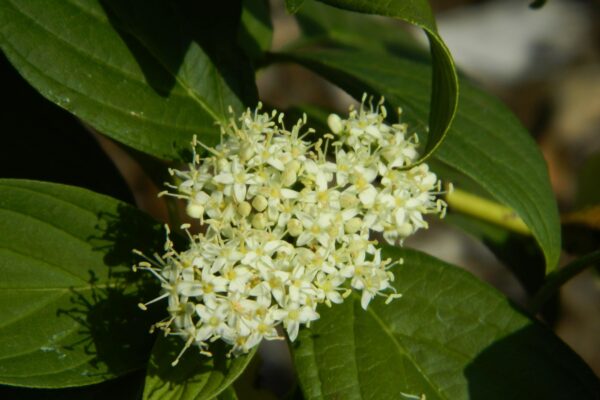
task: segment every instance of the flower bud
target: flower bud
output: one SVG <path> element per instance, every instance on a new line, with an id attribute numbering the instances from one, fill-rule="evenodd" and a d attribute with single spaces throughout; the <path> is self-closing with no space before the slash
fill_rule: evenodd
<path id="1" fill-rule="evenodd" d="M 343 129 L 343 124 L 341 119 L 338 115 L 334 114 L 330 114 L 327 119 L 327 123 L 333 134 L 339 134 Z"/>
<path id="2" fill-rule="evenodd" d="M 240 151 L 240 160 L 244 162 L 250 159 L 254 154 L 254 150 L 252 146 L 245 146 L 247 147 L 243 147 Z"/>
<path id="3" fill-rule="evenodd" d="M 358 203 L 358 199 L 353 195 L 348 193 L 343 193 L 340 197 L 340 203 L 341 207 L 345 209 L 352 208 Z"/>
<path id="4" fill-rule="evenodd" d="M 253 216 L 253 217 L 251 222 L 253 227 L 256 229 L 262 230 L 266 228 L 267 224 L 267 219 L 263 213 L 258 213 Z"/>
<path id="5" fill-rule="evenodd" d="M 292 236 L 295 237 L 299 236 L 302 233 L 303 229 L 302 223 L 297 219 L 290 219 L 287 224 L 288 233 Z"/>
<path id="6" fill-rule="evenodd" d="M 285 186 L 291 186 L 295 183 L 297 179 L 297 175 L 295 171 L 286 167 L 282 175 L 282 184 Z"/>
<path id="7" fill-rule="evenodd" d="M 351 234 L 355 233 L 361 229 L 362 225 L 362 221 L 359 217 L 354 217 L 349 220 L 345 223 L 344 228 L 346 233 Z"/>
<path id="8" fill-rule="evenodd" d="M 261 195 L 256 195 L 258 196 L 255 196 L 252 202 L 252 206 L 258 211 L 260 212 L 264 211 L 267 207 L 268 206 L 268 202 L 265 197 Z"/>
<path id="9" fill-rule="evenodd" d="M 218 169 L 219 172 L 226 171 L 229 169 L 229 165 L 230 163 L 224 158 L 219 158 L 217 163 Z"/>
<path id="10" fill-rule="evenodd" d="M 200 204 L 193 202 L 189 202 L 186 208 L 186 212 L 191 218 L 195 218 L 196 219 L 201 218 L 204 212 L 204 207 Z"/>
<path id="11" fill-rule="evenodd" d="M 243 201 L 238 205 L 237 210 L 238 214 L 243 217 L 247 217 L 251 212 L 251 206 L 247 201 Z"/>

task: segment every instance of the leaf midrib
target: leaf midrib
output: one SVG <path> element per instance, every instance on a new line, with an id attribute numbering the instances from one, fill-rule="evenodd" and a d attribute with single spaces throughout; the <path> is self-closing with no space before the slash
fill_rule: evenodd
<path id="1" fill-rule="evenodd" d="M 226 117 L 220 116 L 200 97 L 178 74 L 171 70 L 167 64 L 154 52 L 152 47 L 147 44 L 134 30 L 128 27 L 122 26 L 131 36 L 133 38 L 162 66 L 165 71 L 169 72 L 179 85 L 186 91 L 190 98 L 196 102 L 203 109 L 216 121 L 224 121 Z M 221 90 L 220 74 L 215 74 L 215 66 L 210 62 L 206 62 L 212 73 L 218 77 L 214 81 L 217 87 L 219 101 L 222 105 L 223 101 Z"/>
<path id="2" fill-rule="evenodd" d="M 3 329 L 10 325 L 23 319 L 30 316 L 45 306 L 51 303 L 59 300 L 63 298 L 65 294 L 75 291 L 83 292 L 87 291 L 91 291 L 99 289 L 107 289 L 117 287 L 112 284 L 103 284 L 95 285 L 89 284 L 89 285 L 66 288 L 49 288 L 48 292 L 53 293 L 60 293 L 60 295 L 52 298 L 51 300 L 46 303 L 44 303 L 39 307 L 30 310 L 25 314 L 23 314 L 14 319 L 7 322 L 9 323 L 0 324 L 0 329 Z M 3 290 L 18 291 L 23 289 L 20 288 L 13 289 L 1 289 Z M 22 291 L 30 291 L 27 287 Z"/>
<path id="3" fill-rule="evenodd" d="M 188 97 L 183 96 L 176 94 L 183 99 L 191 99 L 197 104 L 216 121 L 223 121 L 225 117 L 219 117 L 217 113 L 197 95 L 193 89 L 176 74 L 166 66 L 164 62 L 154 53 L 150 47 L 133 32 L 129 29 L 127 29 L 128 34 L 135 39 L 152 57 L 167 72 L 173 77 L 181 88 L 187 93 Z M 26 13 L 20 8 L 14 4 L 12 0 L 9 1 L 15 11 L 32 22 L 41 29 L 69 47 L 75 50 L 75 52 L 97 64 L 118 72 L 119 74 L 136 83 L 142 83 L 137 78 L 133 78 L 122 70 L 103 62 L 92 56 L 88 53 L 60 37 L 54 32 L 48 29 L 32 16 Z M 110 104 L 101 102 L 96 100 L 91 100 L 97 103 L 125 115 L 129 115 L 128 113 Z M 220 103 L 224 103 L 220 81 L 216 82 L 218 95 Z M 37 68 L 27 61 L 31 68 L 35 69 L 48 79 L 51 79 L 61 85 L 65 85 L 61 82 L 58 82 L 54 79 L 49 77 Z M 157 125 L 171 127 L 163 122 L 154 121 L 144 117 L 144 121 Z M 71 90 L 89 98 L 87 94 L 78 91 L 70 87 L 66 86 Z M 66 3 L 81 11 L 80 7 L 75 5 L 70 1 L 66 1 Z M 106 25 L 107 22 L 94 17 L 97 22 Z M 20 54 L 23 59 L 28 59 L 16 50 L 14 46 L 9 46 L 16 52 Z M 215 70 L 213 64 L 208 63 L 213 75 Z M 83 12 L 89 16 L 92 14 Z M 178 130 L 182 127 L 174 127 Z"/>
<path id="4" fill-rule="evenodd" d="M 368 307 L 366 312 L 376 321 L 383 331 L 389 338 L 401 354 L 403 354 L 419 372 L 432 389 L 440 398 L 449 400 L 450 398 L 443 394 L 437 386 L 431 381 L 429 376 L 422 370 L 419 364 L 412 356 L 398 341 L 395 337 L 394 334 L 372 309 Z M 358 295 L 353 294 L 353 309 Z"/>
<path id="5" fill-rule="evenodd" d="M 73 92 L 82 96 L 88 101 L 97 104 L 125 117 L 138 119 L 148 124 L 158 127 L 172 129 L 185 132 L 199 132 L 197 131 L 213 132 L 209 129 L 204 127 L 195 127 L 191 128 L 166 123 L 162 121 L 150 119 L 146 116 L 142 117 L 138 115 L 133 115 L 129 112 L 122 109 L 108 102 L 102 101 L 88 95 L 88 93 L 84 92 L 55 79 L 47 74 L 32 63 L 20 52 L 13 46 L 9 42 L 5 42 L 5 45 L 13 50 L 13 53 L 18 55 L 30 68 L 47 79 Z M 137 84 L 138 81 L 131 78 L 121 70 L 115 69 L 111 65 L 104 64 L 91 57 L 86 53 L 80 53 L 69 43 L 57 38 L 81 55 L 90 60 L 98 65 L 107 67 L 123 74 L 119 75 Z M 174 96 L 184 100 L 189 100 L 189 97 L 178 94 Z M 53 32 L 44 29 L 44 31 L 54 35 Z M 121 137 L 128 137 L 125 135 L 118 135 Z M 43 27 L 37 23 L 37 26 Z"/>

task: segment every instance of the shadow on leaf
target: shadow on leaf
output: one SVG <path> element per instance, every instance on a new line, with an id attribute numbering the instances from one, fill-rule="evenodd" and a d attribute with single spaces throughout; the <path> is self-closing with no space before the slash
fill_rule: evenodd
<path id="1" fill-rule="evenodd" d="M 221 357 L 208 357 L 197 352 L 194 346 L 190 347 L 184 354 L 176 365 L 172 366 L 173 361 L 176 359 L 183 347 L 184 343 L 181 338 L 174 336 L 166 336 L 159 334 L 153 351 L 152 358 L 148 367 L 148 377 L 157 379 L 170 385 L 178 385 L 184 383 L 198 383 L 203 380 L 203 375 L 209 373 L 214 370 L 219 370 L 225 368 L 225 360 Z M 224 347 L 220 343 L 216 343 L 212 345 L 220 349 L 212 349 L 217 354 L 224 354 Z"/>
<path id="2" fill-rule="evenodd" d="M 533 323 L 495 342 L 479 354 L 464 370 L 464 374 L 468 381 L 469 398 L 474 400 L 515 399 L 597 399 L 600 392 L 599 380 L 580 358 L 546 328 L 538 323 Z"/>
<path id="3" fill-rule="evenodd" d="M 143 71 L 149 85 L 161 96 L 168 97 L 182 75 L 205 85 L 206 92 L 214 91 L 215 80 L 222 79 L 230 90 L 245 104 L 254 104 L 257 96 L 251 64 L 237 43 L 237 35 L 241 12 L 241 0 L 209 3 L 190 0 L 125 0 L 102 0 L 102 4 L 112 25 L 122 38 Z M 187 60 L 193 63 L 193 71 L 186 71 L 190 66 L 184 64 L 190 53 L 192 43 L 197 44 L 209 61 L 208 65 L 202 62 L 202 56 Z M 215 74 L 208 78 L 206 74 Z"/>
<path id="4" fill-rule="evenodd" d="M 254 351 L 248 355 L 229 358 L 227 354 L 229 349 L 222 341 L 217 341 L 211 344 L 210 349 L 213 356 L 209 357 L 198 353 L 197 348 L 193 346 L 186 351 L 174 367 L 171 363 L 176 359 L 183 347 L 183 342 L 180 337 L 159 335 L 155 344 L 147 371 L 146 385 L 144 391 L 144 398 L 161 399 L 179 399 L 187 396 L 191 398 L 212 398 L 232 384 L 243 371 L 254 355 Z"/>
<path id="5" fill-rule="evenodd" d="M 88 286 L 83 289 L 71 288 L 70 307 L 59 309 L 56 316 L 71 318 L 77 325 L 77 340 L 70 342 L 62 340 L 60 350 L 64 355 L 85 353 L 89 360 L 83 374 L 108 379 L 146 366 L 154 339 L 149 330 L 151 325 L 165 316 L 165 307 L 154 307 L 144 312 L 136 304 L 156 297 L 160 289 L 156 280 L 148 274 L 132 272 L 131 266 L 141 260 L 132 253 L 132 249 L 137 247 L 150 252 L 156 249 L 161 249 L 164 242 L 164 235 L 157 224 L 134 208 L 126 206 L 118 206 L 116 214 L 102 213 L 98 215 L 97 234 L 87 239 L 96 252 L 102 252 L 104 262 L 108 270 L 99 277 L 96 272 L 89 270 Z"/>
<path id="6" fill-rule="evenodd" d="M 10 101 L 5 103 L 0 110 L 0 117 L 3 126 L 2 145 L 0 149 L 0 177 L 31 179 L 62 183 L 82 187 L 132 203 L 133 199 L 132 194 L 114 164 L 107 156 L 90 133 L 73 115 L 47 100 L 26 82 L 9 62 L 4 54 L 0 54 L 0 74 L 5 92 L 10 94 Z"/>

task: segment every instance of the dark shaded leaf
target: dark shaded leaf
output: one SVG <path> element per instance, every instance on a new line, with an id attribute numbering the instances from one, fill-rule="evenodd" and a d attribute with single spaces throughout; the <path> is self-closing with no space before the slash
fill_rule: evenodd
<path id="1" fill-rule="evenodd" d="M 589 159 L 587 159 L 578 173 L 577 182 L 577 190 L 575 204 L 576 208 L 582 208 L 593 205 L 600 204 L 600 185 L 598 185 L 598 177 L 600 174 L 600 153 L 592 155 Z"/>
<path id="2" fill-rule="evenodd" d="M 327 46 L 359 48 L 367 48 L 371 51 L 378 51 L 398 55 L 414 57 L 421 60 L 430 60 L 430 55 L 396 20 L 377 16 L 346 11 L 314 1 L 308 1 L 295 16 L 303 35 L 293 45 L 297 47 L 300 43 L 303 46 Z"/>
<path id="3" fill-rule="evenodd" d="M 600 267 L 600 250 L 596 250 L 577 259 L 549 275 L 544 285 L 530 302 L 530 309 L 535 313 L 539 312 L 547 301 L 558 294 L 561 286 L 587 268 L 593 266 Z"/>
<path id="4" fill-rule="evenodd" d="M 537 9 L 541 8 L 545 5 L 546 1 L 547 0 L 535 0 L 530 3 L 529 7 L 533 9 Z"/>
<path id="5" fill-rule="evenodd" d="M 532 294 L 539 289 L 545 279 L 545 262 L 544 257 L 532 236 L 521 235 L 484 221 L 462 214 L 450 212 L 446 216 L 445 221 L 457 226 L 486 245 L 492 252 L 518 279 L 528 293 Z"/>
<path id="6" fill-rule="evenodd" d="M 10 61 L 28 81 L 45 97 L 73 113 L 101 132 L 131 147 L 163 159 L 180 159 L 188 149 L 191 136 L 197 134 L 205 143 L 214 144 L 220 134 L 214 122 L 228 120 L 228 106 L 239 112 L 247 104 L 256 102 L 254 76 L 247 60 L 237 43 L 237 34 L 241 10 L 241 2 L 212 3 L 209 13 L 203 4 L 192 0 L 113 1 L 87 0 L 19 1 L 7 0 L 0 3 L 0 45 Z"/>
<path id="7" fill-rule="evenodd" d="M 305 2 L 305 0 L 285 0 L 286 9 L 290 14 L 294 14 L 298 12 Z"/>
<path id="8" fill-rule="evenodd" d="M 163 238 L 160 227 L 137 209 L 108 197 L 75 187 L 26 180 L 0 180 L 0 313 L 3 317 L 0 326 L 0 383 L 21 386 L 52 388 L 87 385 L 113 378 L 144 367 L 149 356 L 153 338 L 148 332 L 149 325 L 162 317 L 155 312 L 141 312 L 136 305 L 143 299 L 154 297 L 157 290 L 154 281 L 143 275 L 132 273 L 131 266 L 137 260 L 131 251 L 134 247 L 153 249 L 160 248 Z"/>
<path id="9" fill-rule="evenodd" d="M 244 0 L 238 37 L 241 46 L 256 65 L 264 56 L 264 55 L 271 47 L 273 31 L 268 0 Z"/>
<path id="10" fill-rule="evenodd" d="M 321 318 L 308 329 L 302 330 L 298 341 L 292 350 L 303 392 L 307 399 L 463 399 L 550 399 L 569 398 L 596 399 L 600 389 L 599 381 L 585 363 L 549 330 L 517 310 L 503 295 L 466 272 L 419 252 L 387 247 L 387 254 L 395 258 L 402 257 L 405 264 L 395 267 L 394 288 L 404 296 L 387 305 L 380 299 L 370 304 L 367 312 L 361 308 L 359 295 L 351 295 L 343 304 L 320 309 Z"/>
<path id="11" fill-rule="evenodd" d="M 99 146 L 97 142 L 75 117 L 45 99 L 30 86 L 0 53 L 0 75 L 5 93 L 10 93 L 10 101 L 4 103 L 0 110 L 0 121 L 2 121 L 2 146 L 0 146 L 0 178 L 18 178 L 42 180 L 84 187 L 132 203 L 133 197 L 116 167 Z"/>
<path id="12" fill-rule="evenodd" d="M 254 353 L 233 358 L 226 358 L 227 350 L 222 342 L 214 343 L 211 349 L 214 357 L 207 357 L 196 352 L 194 347 L 187 350 L 175 367 L 171 365 L 183 347 L 183 341 L 179 338 L 160 335 L 157 340 L 152 352 L 146 379 L 143 399 L 148 400 L 207 400 L 217 397 L 231 398 L 231 393 L 224 393 L 242 373 L 251 360 Z"/>
<path id="13" fill-rule="evenodd" d="M 97 384 L 79 387 L 58 389 L 35 389 L 18 387 L 0 386 L 0 398 L 10 400 L 104 400 L 135 400 L 141 398 L 141 392 L 143 388 L 143 380 L 144 376 L 143 371 L 138 371 L 121 377 Z"/>

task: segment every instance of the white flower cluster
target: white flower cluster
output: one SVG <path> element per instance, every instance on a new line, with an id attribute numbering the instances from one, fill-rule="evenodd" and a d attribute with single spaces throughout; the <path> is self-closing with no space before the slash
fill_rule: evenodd
<path id="1" fill-rule="evenodd" d="M 444 213 L 446 204 L 436 196 L 440 193 L 440 182 L 425 164 L 402 170 L 417 159 L 417 136 L 408 137 L 406 124 L 385 124 L 386 111 L 381 102 L 375 106 L 365 106 L 364 101 L 358 110 L 351 108 L 348 120 L 332 114 L 328 120 L 332 133 L 312 144 L 304 140 L 313 130 L 302 131 L 306 117 L 289 130 L 284 127 L 283 114 L 248 110 L 239 119 L 222 128 L 222 141 L 216 148 L 206 148 L 210 156 L 201 159 L 195 152 L 198 144 L 194 138 L 194 159 L 186 171 L 170 170 L 179 184 L 169 186 L 176 192 L 166 193 L 186 200 L 188 216 L 199 221 L 202 233 L 190 235 L 190 248 L 181 252 L 176 252 L 168 239 L 165 254 L 152 262 L 141 262 L 139 267 L 153 272 L 162 282 L 163 294 L 152 302 L 168 297 L 170 318 L 156 325 L 169 333 L 182 336 L 187 341 L 184 350 L 194 344 L 207 354 L 208 343 L 219 338 L 231 345 L 233 354 L 246 353 L 262 340 L 280 338 L 276 327 L 282 323 L 291 341 L 297 337 L 299 327 L 319 318 L 317 304 L 341 303 L 353 290 L 361 292 L 361 304 L 364 309 L 376 295 L 386 296 L 390 300 L 400 295 L 393 293 L 391 260 L 384 260 L 371 235 L 378 231 L 389 244 L 401 240 L 427 225 L 422 214 Z"/>

